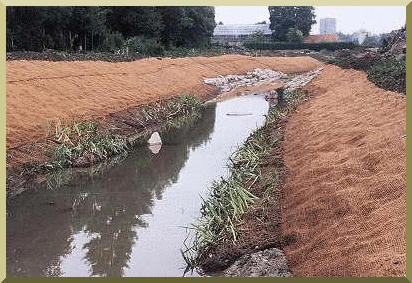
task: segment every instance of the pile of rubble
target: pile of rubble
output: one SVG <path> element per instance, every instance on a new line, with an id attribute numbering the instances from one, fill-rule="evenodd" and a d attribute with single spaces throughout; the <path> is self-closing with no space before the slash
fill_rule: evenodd
<path id="1" fill-rule="evenodd" d="M 311 81 L 313 79 L 320 74 L 323 69 L 324 68 L 318 68 L 320 69 L 313 70 L 297 76 L 286 82 L 284 86 L 285 92 L 286 93 L 290 92 L 305 85 Z"/>
<path id="2" fill-rule="evenodd" d="M 273 248 L 249 254 L 244 255 L 241 257 L 233 264 L 227 269 L 222 273 L 226 277 L 291 277 L 292 275 L 289 269 L 286 258 L 282 250 L 275 248 Z"/>
<path id="3" fill-rule="evenodd" d="M 402 54 L 406 54 L 406 29 L 404 26 L 404 28 L 397 30 L 395 30 L 390 33 L 389 37 L 386 42 L 379 50 L 380 53 L 383 53 L 398 56 Z"/>
<path id="4" fill-rule="evenodd" d="M 288 94 L 297 89 L 302 87 L 307 84 L 320 74 L 323 69 L 324 68 L 318 68 L 320 69 L 313 70 L 294 77 L 290 80 L 285 83 L 283 87 L 274 90 L 265 95 L 266 100 L 267 100 L 273 104 L 275 104 L 279 103 L 279 99 L 288 99 Z M 280 97 L 280 93 L 284 94 L 282 95 L 284 96 Z"/>
<path id="5" fill-rule="evenodd" d="M 219 76 L 215 78 L 204 79 L 204 83 L 218 87 L 221 92 L 226 92 L 241 86 L 259 85 L 273 82 L 282 79 L 286 79 L 287 75 L 281 72 L 276 71 L 269 69 L 256 69 L 251 72 L 249 72 L 245 75 L 235 75 Z"/>
<path id="6" fill-rule="evenodd" d="M 339 65 L 342 68 L 350 68 L 367 72 L 369 80 L 370 80 L 376 85 L 384 89 L 406 94 L 406 29 L 405 27 L 401 29 L 392 31 L 382 46 L 378 49 L 339 50 L 335 52 L 333 57 L 327 63 Z"/>

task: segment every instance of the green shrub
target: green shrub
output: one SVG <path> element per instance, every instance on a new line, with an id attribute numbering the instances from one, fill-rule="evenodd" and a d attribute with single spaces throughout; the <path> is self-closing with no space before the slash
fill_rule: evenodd
<path id="1" fill-rule="evenodd" d="M 303 34 L 299 29 L 293 28 L 289 28 L 289 29 L 286 35 L 287 41 L 290 42 L 301 43 L 303 40 Z"/>
<path id="2" fill-rule="evenodd" d="M 278 172 L 274 172 L 263 179 L 262 169 L 274 148 L 280 148 L 283 136 L 280 132 L 274 139 L 272 135 L 273 128 L 283 119 L 297 107 L 300 102 L 306 98 L 306 94 L 300 90 L 294 90 L 288 94 L 285 105 L 281 107 L 271 107 L 267 116 L 265 125 L 257 130 L 233 153 L 228 162 L 229 176 L 213 182 L 207 196 L 202 202 L 200 219 L 190 227 L 193 233 L 191 239 L 189 236 L 184 242 L 184 247 L 181 251 L 183 257 L 187 264 L 186 271 L 201 266 L 205 258 L 209 257 L 213 247 L 237 242 L 242 215 L 247 211 L 248 207 L 259 198 L 249 191 L 255 184 L 264 183 L 268 187 L 275 186 L 278 180 Z M 265 191 L 264 196 L 269 201 L 271 191 Z"/>
<path id="3" fill-rule="evenodd" d="M 47 134 L 57 142 L 62 143 L 54 150 L 52 162 L 47 166 L 50 168 L 61 168 L 75 166 L 87 165 L 107 158 L 113 155 L 125 152 L 127 148 L 127 143 L 126 139 L 110 134 L 105 134 L 100 131 L 97 124 L 93 121 L 79 120 L 74 120 L 64 123 L 58 121 L 54 124 L 48 123 L 48 132 Z M 86 160 L 79 162 L 82 158 Z M 51 133 L 51 129 L 54 129 L 53 133 Z"/>
<path id="4" fill-rule="evenodd" d="M 116 31 L 117 32 L 111 32 L 106 34 L 105 37 L 105 38 L 102 44 L 101 50 L 104 51 L 112 52 L 114 53 L 119 51 L 124 43 L 124 39 L 122 35 L 122 34 Z"/>
<path id="5" fill-rule="evenodd" d="M 268 50 L 288 50 L 307 49 L 317 51 L 324 49 L 328 50 L 333 51 L 341 49 L 352 49 L 358 46 L 354 43 L 350 42 L 341 42 L 319 43 L 313 43 L 291 42 L 247 42 L 244 46 L 249 49 Z"/>
<path id="6" fill-rule="evenodd" d="M 179 57 L 187 57 L 208 56 L 216 56 L 220 55 L 225 54 L 226 49 L 220 46 L 209 46 L 211 47 L 200 48 L 196 48 L 176 47 L 170 47 L 169 49 L 165 50 L 164 55 L 166 57 L 170 57 L 174 58 Z"/>
<path id="7" fill-rule="evenodd" d="M 125 41 L 122 47 L 122 52 L 125 53 L 136 53 L 148 56 L 158 56 L 163 55 L 164 51 L 164 47 L 160 42 L 160 41 L 154 38 L 149 38 L 142 36 L 136 36 L 131 38 L 130 38 Z"/>
<path id="8" fill-rule="evenodd" d="M 405 58 L 398 60 L 394 58 L 388 59 L 382 59 L 374 64 L 368 71 L 368 78 L 378 86 L 388 90 L 406 93 L 406 62 Z"/>

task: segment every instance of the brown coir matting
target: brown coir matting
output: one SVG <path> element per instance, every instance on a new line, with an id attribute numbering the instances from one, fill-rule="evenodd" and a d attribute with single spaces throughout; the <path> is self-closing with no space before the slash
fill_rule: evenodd
<path id="1" fill-rule="evenodd" d="M 406 124 L 406 98 L 399 94 L 382 90 L 369 81 L 365 73 L 352 70 L 344 70 L 334 66 L 327 66 L 319 77 L 308 86 L 308 91 L 314 95 L 310 100 L 300 105 L 296 113 L 289 119 L 286 130 L 284 146 L 284 156 L 288 172 L 283 193 L 282 215 L 283 219 L 283 234 L 293 235 L 297 238 L 294 243 L 285 248 L 294 276 L 405 276 L 406 234 Z"/>

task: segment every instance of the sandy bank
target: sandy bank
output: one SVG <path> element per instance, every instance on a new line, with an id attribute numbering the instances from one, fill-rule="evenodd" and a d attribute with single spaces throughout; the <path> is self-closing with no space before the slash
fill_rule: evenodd
<path id="1" fill-rule="evenodd" d="M 158 100 L 169 98 L 185 92 L 192 92 L 201 97 L 210 95 L 214 92 L 214 88 L 203 83 L 203 78 L 214 77 L 218 75 L 237 74 L 244 73 L 255 68 L 269 68 L 288 73 L 304 72 L 318 67 L 320 63 L 314 59 L 307 57 L 284 58 L 280 57 L 260 57 L 256 58 L 238 55 L 227 55 L 216 57 L 205 57 L 170 59 L 145 59 L 132 62 L 124 62 L 116 63 L 89 61 L 75 62 L 23 61 L 7 61 L 6 65 L 7 75 L 7 148 L 12 148 L 33 140 L 40 138 L 44 135 L 46 119 L 65 118 L 72 116 L 79 116 L 87 118 L 99 117 Z"/>
<path id="2" fill-rule="evenodd" d="M 289 119 L 286 130 L 284 146 L 284 159 L 289 172 L 285 182 L 282 212 L 283 216 L 283 234 L 296 236 L 296 242 L 285 248 L 294 276 L 405 276 L 406 236 L 406 140 L 404 136 L 406 132 L 406 99 L 402 95 L 380 89 L 368 81 L 365 73 L 352 70 L 343 70 L 334 66 L 327 66 L 319 77 L 306 88 L 314 95 L 310 100 L 299 106 L 297 112 Z"/>

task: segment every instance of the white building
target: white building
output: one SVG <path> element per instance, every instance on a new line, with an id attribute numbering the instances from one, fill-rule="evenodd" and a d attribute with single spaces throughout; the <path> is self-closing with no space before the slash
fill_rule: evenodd
<path id="1" fill-rule="evenodd" d="M 369 32 L 363 29 L 360 30 L 352 34 L 352 41 L 357 41 L 361 45 L 366 38 L 373 35 Z"/>
<path id="2" fill-rule="evenodd" d="M 252 36 L 259 34 L 265 37 L 271 37 L 272 31 L 270 28 L 270 24 L 232 24 L 230 25 L 218 25 L 215 27 L 212 39 L 212 42 L 217 42 L 221 44 L 232 45 L 242 45 L 243 42 Z"/>
<path id="3" fill-rule="evenodd" d="M 320 34 L 335 34 L 336 32 L 336 19 L 334 18 L 323 18 L 321 19 L 320 20 Z"/>

